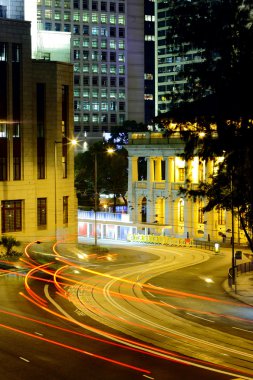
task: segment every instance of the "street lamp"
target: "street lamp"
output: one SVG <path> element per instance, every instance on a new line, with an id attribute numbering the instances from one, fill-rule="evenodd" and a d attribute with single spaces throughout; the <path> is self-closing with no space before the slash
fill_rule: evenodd
<path id="1" fill-rule="evenodd" d="M 94 207 L 94 245 L 97 246 L 97 216 L 98 200 L 99 196 L 97 186 L 97 154 L 99 153 L 95 152 L 94 153 L 94 194 L 95 198 Z M 105 153 L 112 154 L 114 153 L 114 149 L 112 148 L 108 148 Z M 102 151 L 101 153 L 103 153 Z"/>
<path id="2" fill-rule="evenodd" d="M 55 238 L 57 238 L 57 145 L 60 144 L 62 145 L 69 144 L 72 146 L 78 145 L 77 144 L 77 140 L 73 139 L 68 142 L 69 143 L 65 143 L 62 141 L 54 141 L 54 187 L 55 203 L 54 212 L 55 216 L 54 220 L 55 226 Z"/>

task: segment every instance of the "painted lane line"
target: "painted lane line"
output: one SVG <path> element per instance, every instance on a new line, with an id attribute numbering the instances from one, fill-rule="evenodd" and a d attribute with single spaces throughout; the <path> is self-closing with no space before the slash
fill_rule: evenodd
<path id="1" fill-rule="evenodd" d="M 214 321 L 210 320 L 207 319 L 196 315 L 189 313 L 185 313 L 196 318 L 198 318 L 209 322 L 214 323 Z"/>
<path id="2" fill-rule="evenodd" d="M 35 332 L 35 334 L 39 336 L 43 336 L 43 334 L 38 332 Z"/>
<path id="3" fill-rule="evenodd" d="M 170 304 L 169 304 L 166 302 L 161 300 L 160 302 L 166 305 L 167 306 L 168 306 L 174 309 L 176 309 L 178 308 L 174 306 Z"/>
<path id="4" fill-rule="evenodd" d="M 155 298 L 155 294 L 154 296 L 151 292 L 147 291 L 145 292 L 147 293 L 151 296 Z"/>
<path id="5" fill-rule="evenodd" d="M 235 327 L 231 327 L 234 329 L 240 330 L 241 331 L 248 332 L 253 334 L 253 331 L 248 330 Z M 237 379 L 236 378 L 236 380 L 237 380 Z"/>
<path id="6" fill-rule="evenodd" d="M 153 380 L 155 380 L 155 378 L 145 375 L 143 375 L 143 377 Z"/>
<path id="7" fill-rule="evenodd" d="M 31 362 L 29 360 L 23 357 L 19 357 L 20 359 L 26 362 Z"/>

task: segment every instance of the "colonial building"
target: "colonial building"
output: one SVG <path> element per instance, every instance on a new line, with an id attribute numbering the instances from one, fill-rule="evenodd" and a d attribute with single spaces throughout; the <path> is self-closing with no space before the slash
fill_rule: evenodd
<path id="1" fill-rule="evenodd" d="M 213 161 L 203 162 L 196 157 L 190 161 L 186 162 L 180 157 L 184 151 L 184 142 L 178 137 L 165 137 L 162 133 L 148 132 L 129 134 L 129 143 L 126 147 L 129 157 L 128 200 L 130 219 L 137 228 L 138 233 L 147 234 L 165 235 L 175 237 L 201 239 L 206 241 L 231 242 L 232 222 L 231 213 L 223 209 L 218 209 L 204 214 L 202 210 L 206 201 L 203 197 L 195 200 L 185 198 L 179 190 L 187 185 L 193 188 L 197 188 L 200 181 L 207 181 L 214 172 L 217 162 Z M 238 224 L 235 220 L 235 242 L 242 242 L 245 234 L 238 228 Z"/>
<path id="2" fill-rule="evenodd" d="M 45 237 L 49 239 L 76 234 L 76 200 L 74 186 L 74 163 L 73 156 L 74 152 L 69 143 L 73 135 L 73 68 L 71 64 L 45 61 L 36 61 L 31 59 L 31 49 L 30 22 L 6 19 L 0 19 L 0 198 L 1 208 L 0 233 L 15 236 L 18 240 L 29 241 Z"/>

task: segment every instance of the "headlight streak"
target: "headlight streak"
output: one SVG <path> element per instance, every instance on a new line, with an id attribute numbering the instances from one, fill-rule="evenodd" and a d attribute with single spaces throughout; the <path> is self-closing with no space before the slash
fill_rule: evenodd
<path id="1" fill-rule="evenodd" d="M 13 328 L 13 327 L 2 324 L 0 324 L 0 327 L 4 328 L 8 330 L 28 336 L 38 340 L 58 346 L 67 349 L 86 355 L 114 364 L 133 370 L 143 373 L 149 374 L 152 373 L 148 370 L 138 367 L 127 364 L 107 357 L 92 353 L 93 352 L 86 351 L 73 346 L 58 342 L 54 340 L 44 338 L 35 334 L 29 333 L 19 329 Z"/>
<path id="2" fill-rule="evenodd" d="M 84 324 L 73 319 L 67 318 L 62 315 L 52 311 L 42 306 L 29 298 L 23 294 L 22 295 L 28 300 L 29 300 L 35 304 L 39 307 L 47 311 L 52 314 L 70 322 L 72 322 L 84 328 L 103 336 L 107 337 L 112 340 L 118 342 L 122 342 L 125 349 L 138 348 L 140 353 L 149 355 L 173 362 L 205 369 L 213 372 L 217 372 L 229 375 L 234 376 L 235 373 L 243 375 L 248 375 L 248 373 L 237 369 L 233 369 L 234 372 L 229 372 L 230 369 L 224 366 L 213 363 L 208 363 L 204 361 L 193 358 L 191 358 L 162 349 L 158 347 L 153 347 L 141 342 L 135 341 L 105 332 Z M 244 377 L 244 379 L 250 380 L 250 378 Z M 213 368 L 208 366 L 212 364 Z M 109 344 L 111 342 L 106 342 Z"/>
<path id="3" fill-rule="evenodd" d="M 122 283 L 129 284 L 133 287 L 137 286 L 144 289 L 148 289 L 154 293 L 157 291 L 157 287 L 150 285 L 140 283 L 135 281 L 131 281 L 126 279 L 105 274 L 73 264 L 71 261 L 66 260 L 66 258 L 60 256 L 56 250 L 57 242 L 53 248 L 54 252 L 56 256 L 56 260 L 65 263 L 66 265 L 58 270 L 57 276 L 54 276 L 65 280 L 67 283 L 62 285 L 69 285 L 69 283 L 83 284 L 83 282 L 73 280 L 68 277 L 67 278 L 60 275 L 61 269 L 69 267 L 75 267 L 82 271 L 86 271 L 87 273 L 97 275 L 104 279 L 110 279 L 113 281 L 119 281 Z M 172 289 L 162 289 L 162 292 L 158 291 L 158 295 L 159 294 L 170 296 L 183 297 L 190 297 L 204 300 L 214 302 L 225 302 L 211 298 L 199 296 L 192 294 L 183 292 L 179 292 Z M 28 287 L 27 290 L 33 299 L 31 299 L 23 294 L 22 295 L 37 306 L 61 318 L 64 317 L 60 314 L 53 312 L 46 307 L 41 300 L 47 303 L 47 301 L 45 301 L 34 293 L 27 283 Z M 36 265 L 30 272 L 29 278 L 35 278 L 31 274 L 37 270 L 44 271 L 52 276 L 52 272 L 47 272 L 46 269 L 39 265 Z M 126 344 L 130 344 L 123 341 L 121 337 L 114 336 L 109 336 L 109 339 L 120 339 Z M 58 286 L 61 287 L 59 291 L 61 296 L 63 290 L 59 283 L 57 279 Z M 176 361 L 179 359 L 171 358 L 167 359 L 170 360 Z M 105 334 L 101 331 L 98 330 L 97 334 Z M 227 304 L 234 305 L 234 302 L 227 302 Z M 193 365 L 187 361 L 183 364 Z M 245 373 L 241 371 L 234 370 L 238 373 Z M 123 295 L 123 299 L 124 297 L 128 298 L 128 295 Z M 116 293 L 119 298 L 118 292 L 114 292 L 116 297 Z M 39 281 L 44 280 L 40 278 L 37 278 Z M 219 366 L 219 368 L 223 368 L 228 369 L 225 367 Z M 211 369 L 205 366 L 202 368 Z M 46 265 L 56 264 L 55 263 L 46 264 Z M 31 261 L 31 259 L 27 251 L 28 256 Z M 109 293 L 112 294 L 112 293 L 109 289 Z M 122 294 L 120 294 L 121 299 L 122 298 Z M 135 344 L 137 342 L 131 341 Z M 132 298 L 136 301 L 135 297 Z M 85 327 L 90 329 L 89 326 Z M 35 243 L 31 243 L 30 246 Z M 245 307 L 249 307 L 247 306 L 243 305 Z M 68 321 L 70 319 L 66 318 Z M 204 362 L 200 361 L 202 363 L 206 363 Z M 156 354 L 160 357 L 160 355 Z M 193 309 L 186 309 L 189 310 Z"/>

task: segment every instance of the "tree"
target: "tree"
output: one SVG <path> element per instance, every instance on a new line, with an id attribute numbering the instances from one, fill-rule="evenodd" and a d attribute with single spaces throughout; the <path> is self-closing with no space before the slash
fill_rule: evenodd
<path id="1" fill-rule="evenodd" d="M 252 236 L 253 214 L 253 154 L 252 149 L 253 127 L 253 98 L 248 95 L 252 92 L 253 78 L 252 68 L 253 64 L 253 6 L 252 1 L 232 0 L 193 1 L 177 0 L 172 2 L 167 38 L 168 44 L 176 49 L 178 54 L 185 55 L 193 50 L 198 51 L 201 56 L 201 61 L 196 64 L 184 65 L 181 74 L 186 80 L 184 90 L 180 92 L 175 85 L 175 93 L 167 95 L 171 102 L 171 111 L 165 115 L 159 116 L 159 121 L 163 123 L 168 132 L 179 131 L 186 144 L 185 155 L 186 160 L 196 155 L 205 161 L 219 156 L 224 158 L 211 182 L 201 185 L 196 192 L 187 189 L 183 191 L 189 196 L 207 195 L 208 201 L 205 211 L 209 211 L 217 206 L 230 210 L 233 204 L 250 246 L 253 252 Z"/>
<path id="2" fill-rule="evenodd" d="M 126 204 L 125 194 L 127 190 L 127 168 L 128 164 L 127 159 L 127 151 L 124 149 L 118 149 L 114 145 L 114 152 L 111 156 L 107 153 L 107 149 L 112 146 L 112 144 L 108 144 L 101 141 L 92 145 L 88 152 L 80 153 L 75 157 L 75 184 L 79 200 L 79 204 L 86 205 L 90 207 L 94 207 L 94 195 L 95 197 L 94 188 L 94 156 L 97 155 L 97 189 L 98 193 L 114 194 L 114 210 L 115 212 L 117 200 L 121 195 Z"/>
<path id="3" fill-rule="evenodd" d="M 131 132 L 138 132 L 147 131 L 147 127 L 142 123 L 138 123 L 134 120 L 127 120 L 120 126 L 112 126 L 111 131 L 111 136 L 109 140 L 108 139 L 108 143 L 115 144 L 118 146 L 122 146 L 127 144 L 128 142 L 128 133 Z"/>
<path id="4" fill-rule="evenodd" d="M 13 247 L 17 247 L 20 246 L 20 242 L 15 239 L 14 237 L 10 236 L 2 236 L 0 243 L 0 244 L 4 246 L 6 250 L 6 255 L 7 257 L 14 256 L 18 256 L 22 254 L 17 252 L 13 250 Z"/>

